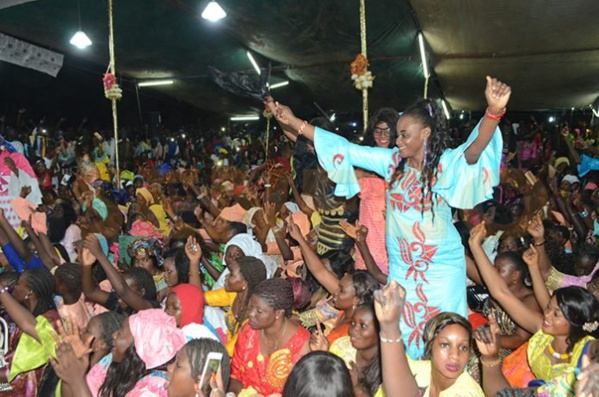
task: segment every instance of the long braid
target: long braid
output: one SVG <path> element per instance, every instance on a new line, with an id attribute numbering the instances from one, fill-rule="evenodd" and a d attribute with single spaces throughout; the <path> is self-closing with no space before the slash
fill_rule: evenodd
<path id="1" fill-rule="evenodd" d="M 420 172 L 420 181 L 422 185 L 421 200 L 421 213 L 423 217 L 426 203 L 430 201 L 431 210 L 434 222 L 434 207 L 437 195 L 431 192 L 436 181 L 438 172 L 438 166 L 441 156 L 450 144 L 450 138 L 446 122 L 442 111 L 433 99 L 425 99 L 419 101 L 414 105 L 404 111 L 402 117 L 407 115 L 416 118 L 424 127 L 428 127 L 432 130 L 427 143 L 428 149 L 424 161 L 426 165 Z M 392 177 L 393 183 L 397 183 L 402 178 L 407 160 L 402 158 Z"/>
<path id="2" fill-rule="evenodd" d="M 32 313 L 34 317 L 44 314 L 48 311 L 56 308 L 53 299 L 53 295 L 55 292 L 55 280 L 53 275 L 45 268 L 35 268 L 27 270 L 22 273 L 21 277 L 25 277 L 26 283 L 38 299 L 37 304 Z"/>
<path id="3" fill-rule="evenodd" d="M 247 314 L 247 310 L 251 296 L 253 295 L 256 288 L 267 276 L 265 264 L 259 259 L 251 256 L 247 256 L 238 259 L 237 261 L 239 264 L 241 273 L 247 283 L 247 292 L 240 312 L 237 319 L 235 327 L 235 333 L 240 325 L 245 321 Z"/>

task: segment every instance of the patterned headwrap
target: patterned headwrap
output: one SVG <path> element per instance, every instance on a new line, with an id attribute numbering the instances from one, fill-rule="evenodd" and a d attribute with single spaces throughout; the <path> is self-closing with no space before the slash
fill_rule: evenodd
<path id="1" fill-rule="evenodd" d="M 164 260 L 161 254 L 164 247 L 162 240 L 157 238 L 151 238 L 149 239 L 140 239 L 136 240 L 129 244 L 127 250 L 128 254 L 131 258 L 135 258 L 137 255 L 141 255 L 145 254 L 156 257 L 157 265 L 161 268 Z"/>

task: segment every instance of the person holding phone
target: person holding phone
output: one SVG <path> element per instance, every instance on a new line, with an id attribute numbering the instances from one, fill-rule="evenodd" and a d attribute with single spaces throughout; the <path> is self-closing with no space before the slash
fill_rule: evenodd
<path id="1" fill-rule="evenodd" d="M 201 338 L 192 340 L 180 349 L 174 362 L 168 365 L 166 389 L 169 397 L 224 397 L 229 383 L 230 371 L 230 360 L 227 352 L 223 345 L 212 339 Z"/>

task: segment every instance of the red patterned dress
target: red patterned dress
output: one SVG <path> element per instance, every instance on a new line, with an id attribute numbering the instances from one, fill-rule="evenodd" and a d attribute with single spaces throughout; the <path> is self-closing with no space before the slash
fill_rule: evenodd
<path id="1" fill-rule="evenodd" d="M 301 357 L 301 351 L 311 334 L 303 328 L 298 326 L 296 333 L 291 337 L 285 346 L 272 353 L 269 357 L 265 357 L 260 350 L 259 331 L 252 328 L 247 324 L 240 330 L 231 365 L 231 377 L 237 380 L 243 384 L 244 389 L 252 388 L 261 395 L 267 396 L 277 393 L 281 393 L 290 372 L 294 365 Z"/>

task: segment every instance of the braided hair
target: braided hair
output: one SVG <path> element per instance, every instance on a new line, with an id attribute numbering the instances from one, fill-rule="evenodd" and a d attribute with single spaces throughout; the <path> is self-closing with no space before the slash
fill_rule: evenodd
<path id="1" fill-rule="evenodd" d="M 275 311 L 280 310 L 284 310 L 286 317 L 290 317 L 294 302 L 293 288 L 287 280 L 279 278 L 272 278 L 274 279 L 269 279 L 262 282 L 258 285 L 253 295 L 261 298 Z"/>
<path id="2" fill-rule="evenodd" d="M 434 202 L 437 195 L 432 193 L 433 185 L 437 179 L 438 165 L 441 157 L 445 150 L 449 147 L 450 141 L 450 136 L 444 115 L 442 111 L 433 99 L 424 99 L 419 101 L 404 111 L 402 117 L 409 116 L 420 122 L 423 126 L 431 128 L 431 133 L 428 139 L 428 148 L 425 157 L 426 167 L 423 168 L 420 174 L 420 182 L 422 183 L 421 206 L 421 213 L 424 214 L 425 203 L 430 200 L 431 208 L 434 222 Z M 398 183 L 404 173 L 407 159 L 402 158 L 391 179 L 394 183 Z"/>
<path id="3" fill-rule="evenodd" d="M 221 343 L 215 340 L 207 338 L 202 338 L 189 341 L 183 348 L 187 354 L 190 368 L 191 376 L 195 383 L 199 382 L 204 367 L 209 353 L 212 352 L 217 352 L 222 353 L 222 358 L 220 367 L 222 376 L 223 385 L 226 391 L 228 386 L 230 374 L 230 360 L 228 352 Z"/>
<path id="4" fill-rule="evenodd" d="M 106 344 L 108 352 L 112 349 L 113 345 L 113 334 L 119 330 L 125 318 L 123 315 L 117 313 L 112 311 L 108 311 L 95 316 L 100 321 L 102 329 L 102 340 Z"/>
<path id="5" fill-rule="evenodd" d="M 242 308 L 238 316 L 235 328 L 237 328 L 245 321 L 247 314 L 247 310 L 251 296 L 254 294 L 257 286 L 267 278 L 266 268 L 262 260 L 251 256 L 247 256 L 237 259 L 240 269 L 241 274 L 247 283 L 247 291 L 245 299 L 242 305 Z"/>
<path id="6" fill-rule="evenodd" d="M 70 296 L 77 299 L 81 296 L 82 292 L 82 265 L 75 263 L 67 263 L 57 267 L 54 276 L 56 281 L 64 285 Z"/>
<path id="7" fill-rule="evenodd" d="M 144 293 L 143 298 L 154 303 L 157 299 L 157 293 L 156 286 L 154 282 L 153 278 L 149 271 L 143 268 L 134 267 L 124 271 L 124 275 L 132 278 L 139 289 L 143 289 Z"/>
<path id="8" fill-rule="evenodd" d="M 41 315 L 52 309 L 56 309 L 53 299 L 53 295 L 55 292 L 55 280 L 51 273 L 45 268 L 32 268 L 24 271 L 20 277 L 25 277 L 26 283 L 38 299 L 37 304 L 32 313 L 34 317 Z"/>

